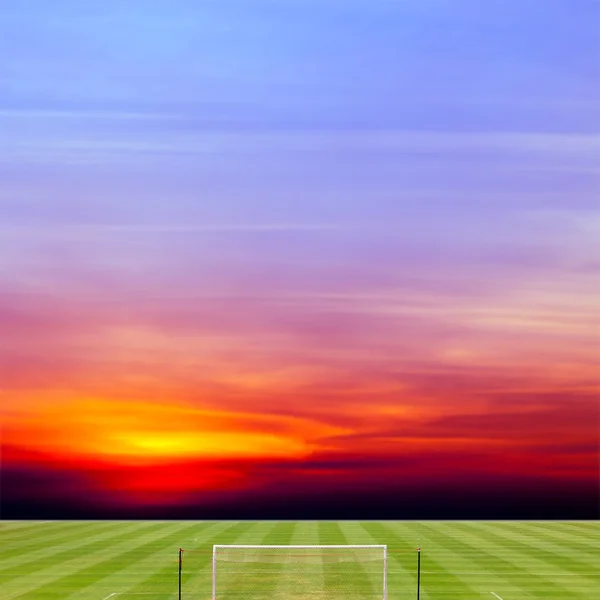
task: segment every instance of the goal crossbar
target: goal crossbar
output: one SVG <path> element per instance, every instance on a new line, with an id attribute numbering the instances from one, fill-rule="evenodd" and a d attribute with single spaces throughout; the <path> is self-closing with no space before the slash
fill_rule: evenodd
<path id="1" fill-rule="evenodd" d="M 311 549 L 320 548 L 343 549 L 386 549 L 388 545 L 306 545 L 241 545 L 219 544 L 213 545 L 213 549 L 224 548 L 251 549 Z"/>

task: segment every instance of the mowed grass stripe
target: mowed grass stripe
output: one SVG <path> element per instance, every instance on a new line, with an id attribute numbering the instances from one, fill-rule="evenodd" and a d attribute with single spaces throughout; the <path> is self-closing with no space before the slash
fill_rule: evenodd
<path id="1" fill-rule="evenodd" d="M 151 560 L 157 557 L 164 557 L 172 562 L 176 573 L 178 549 L 181 538 L 187 531 L 197 530 L 199 524 L 181 523 L 176 531 L 164 532 L 164 524 L 162 534 L 151 535 L 149 540 L 145 541 L 147 536 L 140 537 L 140 543 L 108 558 L 100 563 L 91 565 L 82 571 L 64 579 L 66 585 L 72 582 L 80 588 L 83 584 L 78 582 L 83 579 L 85 587 L 101 581 L 103 586 L 107 586 L 105 580 L 108 574 L 113 575 L 118 572 L 122 573 L 124 582 L 128 580 L 139 580 L 141 573 L 141 564 L 146 558 Z"/>
<path id="2" fill-rule="evenodd" d="M 195 569 L 193 574 L 188 573 L 189 563 L 185 569 L 187 577 L 182 578 L 182 587 L 188 598 L 206 594 L 210 595 L 212 588 L 212 548 L 214 544 L 259 544 L 269 530 L 275 526 L 275 522 L 245 522 L 237 525 L 207 541 L 206 553 L 197 556 L 206 558 L 203 567 L 199 569 Z M 221 591 L 224 585 L 227 590 L 227 583 L 220 577 L 223 573 L 217 566 L 217 592 Z"/>
<path id="3" fill-rule="evenodd" d="M 317 546 L 319 545 L 318 526 L 318 521 L 300 521 L 293 524 L 295 525 L 293 535 L 290 543 L 296 545 L 312 545 Z"/>
<path id="4" fill-rule="evenodd" d="M 293 536 L 290 543 L 297 545 L 318 545 L 320 542 L 318 528 L 318 522 L 301 522 L 296 524 Z M 322 561 L 307 565 L 310 570 L 309 576 L 314 589 L 322 591 L 325 590 L 324 567 Z"/>
<path id="5" fill-rule="evenodd" d="M 253 523 L 245 522 L 234 523 L 220 522 L 211 522 L 209 528 L 202 531 L 201 536 L 195 535 L 197 547 L 192 551 L 184 551 L 182 563 L 182 587 L 184 598 L 209 598 L 211 590 L 212 552 L 212 545 L 220 540 L 236 539 L 240 534 L 252 527 Z M 178 567 L 177 556 L 172 554 L 173 550 L 169 547 L 169 553 L 164 553 L 156 563 L 153 571 L 148 573 L 144 579 L 122 591 L 130 593 L 132 598 L 139 594 L 144 594 L 143 600 L 153 600 L 149 593 L 154 593 L 159 600 L 164 600 L 165 595 L 176 594 L 178 583 Z"/>
<path id="6" fill-rule="evenodd" d="M 35 591 L 36 597 L 47 599 L 63 599 L 74 591 L 109 574 L 115 570 L 127 567 L 126 559 L 137 553 L 154 552 L 166 542 L 175 536 L 183 527 L 175 524 L 169 526 L 159 525 L 163 529 L 160 533 L 153 531 L 139 535 L 135 531 L 146 530 L 152 522 L 139 522 L 133 524 L 132 528 L 125 533 L 120 535 L 119 539 L 125 538 L 125 541 L 114 544 L 108 539 L 103 547 L 90 554 L 85 554 L 75 560 L 57 563 L 51 567 L 39 572 L 33 577 L 23 577 L 16 582 L 24 591 L 20 593 L 13 592 L 1 600 L 7 600 L 28 598 L 28 592 Z M 114 523 L 115 532 L 122 531 L 124 524 Z"/>
<path id="7" fill-rule="evenodd" d="M 522 595 L 530 595 L 540 599 L 557 598 L 577 598 L 562 577 L 547 576 L 550 567 L 536 560 L 532 565 L 532 549 L 527 550 L 519 549 L 499 543 L 493 530 L 485 534 L 473 527 L 471 523 L 456 523 L 452 525 L 455 531 L 453 535 L 456 542 L 455 551 L 461 552 L 460 540 L 468 540 L 471 546 L 477 548 L 477 555 L 472 557 L 473 577 L 481 577 L 474 573 L 488 571 L 490 576 L 507 582 L 520 589 Z M 489 526 L 502 528 L 503 524 Z M 486 557 L 483 561 L 479 557 Z"/>
<path id="8" fill-rule="evenodd" d="M 469 523 L 453 523 L 451 535 L 457 540 L 478 548 L 478 555 L 485 557 L 485 561 L 478 560 L 478 556 L 473 559 L 473 567 L 470 575 L 467 570 L 466 575 L 484 584 L 488 585 L 503 597 L 507 595 L 520 595 L 527 594 L 541 598 L 571 598 L 572 589 L 559 577 L 549 577 L 541 573 L 536 569 L 531 569 L 524 561 L 524 555 L 519 551 L 509 551 L 495 543 L 493 539 L 486 537 L 477 537 L 469 528 Z M 456 550 L 460 552 L 461 548 L 457 546 Z"/>
<path id="9" fill-rule="evenodd" d="M 437 542 L 437 536 L 424 530 L 412 527 L 410 522 L 403 522 L 399 525 L 392 523 L 372 523 L 368 530 L 381 539 L 386 539 L 390 540 L 389 544 L 397 548 L 405 548 L 414 547 L 418 544 L 422 544 L 424 548 L 422 555 L 422 568 L 445 573 L 442 577 L 437 577 L 433 583 L 431 579 L 421 581 L 421 592 L 426 598 L 435 597 L 441 592 L 450 594 L 457 598 L 463 598 L 479 596 L 482 590 L 472 587 L 472 582 L 464 577 L 453 572 L 457 562 L 461 564 L 459 558 L 450 553 L 437 551 L 433 552 L 432 548 Z M 390 553 L 391 558 L 395 559 L 394 553 Z"/>
<path id="10" fill-rule="evenodd" d="M 537 527 L 545 527 L 552 526 L 552 528 L 558 531 L 563 531 L 577 536 L 577 538 L 582 538 L 600 539 L 600 521 L 588 521 L 575 525 L 570 522 L 560 521 L 529 521 L 530 525 Z"/>
<path id="11" fill-rule="evenodd" d="M 374 551 L 378 557 L 365 563 L 357 563 L 359 567 L 369 579 L 372 596 L 376 598 L 382 597 L 384 586 L 383 578 L 384 570 L 384 553 L 383 549 L 378 549 Z M 336 523 L 343 541 L 340 543 L 351 544 L 370 545 L 375 544 L 377 545 L 386 544 L 385 541 L 376 540 L 364 529 L 360 523 L 353 521 L 342 521 Z M 352 570 L 352 565 L 348 567 Z M 367 552 L 373 552 L 373 550 Z"/>
<path id="12" fill-rule="evenodd" d="M 99 523 L 63 523 L 60 530 L 53 530 L 52 534 L 48 536 L 41 534 L 22 539 L 16 547 L 3 543 L 0 552 L 0 562 L 6 567 L 9 560 L 11 565 L 29 561 L 33 558 L 41 558 L 49 553 L 60 552 L 62 548 L 69 549 L 74 541 L 81 541 L 82 537 L 88 535 L 94 536 L 113 531 L 113 524 L 102 522 Z"/>
<path id="13" fill-rule="evenodd" d="M 46 548 L 42 551 L 34 552 L 28 555 L 19 557 L 16 563 L 11 560 L 2 561 L 5 568 L 0 569 L 0 583 L 6 583 L 15 579 L 45 570 L 52 569 L 57 565 L 63 566 L 73 561 L 81 562 L 83 557 L 93 556 L 94 552 L 103 550 L 107 547 L 122 540 L 129 540 L 133 532 L 137 532 L 141 526 L 145 528 L 152 527 L 151 522 L 144 525 L 135 524 L 124 527 L 116 527 L 112 525 L 110 529 L 102 533 L 87 537 L 81 535 L 67 543 L 60 544 L 61 551 L 57 552 L 55 547 Z"/>
<path id="14" fill-rule="evenodd" d="M 64 528 L 66 523 L 64 522 L 30 522 L 15 522 L 7 525 L 0 523 L 0 540 L 4 541 L 17 540 L 21 540 L 25 537 L 32 534 L 37 537 L 46 533 L 50 533 L 55 530 Z"/>
<path id="15" fill-rule="evenodd" d="M 118 594 L 119 599 L 123 600 L 126 596 L 126 591 L 140 585 L 159 570 L 167 567 L 170 572 L 166 593 L 176 593 L 177 589 L 178 563 L 178 551 L 181 539 L 185 539 L 190 534 L 197 535 L 206 535 L 211 531 L 219 530 L 218 524 L 210 522 L 185 522 L 177 524 L 180 528 L 175 531 L 171 531 L 165 536 L 156 535 L 154 552 L 148 544 L 143 549 L 139 543 L 131 551 L 131 556 L 123 556 L 115 557 L 118 561 L 117 568 L 109 568 L 105 574 L 103 570 L 95 575 L 103 575 L 99 577 L 88 577 L 86 586 L 80 588 L 69 596 L 69 600 L 85 600 L 91 596 L 92 592 L 97 595 L 99 590 L 103 591 L 100 599 L 112 593 Z M 147 596 L 143 600 L 150 600 Z M 163 528 L 168 526 L 163 523 Z"/>
<path id="16" fill-rule="evenodd" d="M 341 543 L 336 535 L 336 531 L 331 531 L 328 522 L 319 521 L 317 525 L 317 529 L 320 545 L 328 545 Z M 335 589 L 339 589 L 340 583 L 339 578 L 339 574 L 333 571 L 332 570 L 329 565 L 323 565 L 323 586 L 325 590 Z"/>
<path id="17" fill-rule="evenodd" d="M 556 528 L 576 536 L 579 539 L 586 539 L 591 541 L 596 544 L 600 544 L 600 522 L 596 521 L 597 522 L 591 522 L 581 523 L 576 525 L 564 522 L 553 524 Z"/>
<path id="18" fill-rule="evenodd" d="M 251 563 L 248 565 L 223 561 L 220 563 L 217 556 L 217 592 L 224 597 L 236 597 L 248 592 L 249 583 L 251 578 L 253 581 L 252 585 L 255 585 L 256 577 L 248 576 L 260 563 Z M 277 528 L 278 522 L 255 522 L 252 528 L 240 535 L 237 540 L 233 543 L 237 545 L 255 545 L 269 543 L 264 541 L 273 530 Z"/>
<path id="19" fill-rule="evenodd" d="M 600 531 L 600 523 L 597 521 L 592 521 L 589 520 L 585 521 L 563 521 L 553 522 L 562 527 L 569 528 L 573 530 L 587 531 L 590 527 L 595 528 L 596 531 Z"/>
<path id="20" fill-rule="evenodd" d="M 62 521 L 42 520 L 2 520 L 0 523 L 0 531 L 5 530 L 25 529 L 30 527 L 49 526 L 60 523 Z"/>
<path id="21" fill-rule="evenodd" d="M 38 561 L 30 564 L 21 564 L 12 567 L 0 576 L 4 589 L 8 588 L 11 590 L 10 597 L 15 597 L 24 591 L 31 592 L 39 586 L 60 578 L 64 572 L 77 572 L 84 563 L 98 555 L 86 553 L 83 549 L 89 547 L 89 538 L 75 539 L 68 544 L 60 546 L 70 548 L 58 554 L 51 551 Z M 92 543 L 98 553 L 103 549 L 111 548 L 116 540 L 128 540 L 135 535 L 141 524 L 131 523 L 126 527 L 126 531 L 112 523 L 103 523 L 105 530 L 108 525 L 109 530 L 95 536 Z M 9 596 L 3 591 L 2 600 Z M 146 523 L 145 528 L 152 524 Z"/>
<path id="22" fill-rule="evenodd" d="M 580 562 L 573 559 L 573 551 L 569 546 L 570 535 L 564 538 L 563 545 L 551 544 L 552 550 L 540 540 L 540 536 L 534 533 L 526 537 L 526 532 L 522 527 L 518 529 L 519 533 L 511 533 L 511 528 L 498 526 L 497 530 L 498 542 L 504 545 L 508 548 L 515 547 L 522 549 L 525 563 L 530 570 L 534 570 L 544 577 L 561 583 L 579 598 L 589 598 L 597 595 L 596 590 L 600 589 L 600 571 L 597 566 L 600 556 L 591 562 L 586 561 Z"/>
<path id="23" fill-rule="evenodd" d="M 416 594 L 417 586 L 417 563 L 418 557 L 416 551 L 420 541 L 412 538 L 408 535 L 402 522 L 388 522 L 384 528 L 381 522 L 361 522 L 361 526 L 376 543 L 382 543 L 388 545 L 388 575 L 389 597 L 411 597 L 412 594 Z M 421 599 L 428 600 L 427 591 L 421 587 Z"/>
<path id="24" fill-rule="evenodd" d="M 566 539 L 568 546 L 568 551 L 575 557 L 580 557 L 584 562 L 591 555 L 594 563 L 597 562 L 598 552 L 600 545 L 600 536 L 593 537 L 589 536 L 585 536 L 580 532 L 560 529 L 556 528 L 550 523 L 538 524 L 528 523 L 519 529 L 514 525 L 508 529 L 521 531 L 529 538 L 539 538 L 541 542 L 544 539 L 549 546 L 559 547 L 563 550 Z"/>
<path id="25" fill-rule="evenodd" d="M 330 563 L 324 565 L 325 589 L 346 590 L 346 597 L 357 598 L 370 598 L 381 597 L 382 586 L 378 586 L 377 592 L 372 577 L 362 562 L 355 561 L 351 562 Z M 352 544 L 347 539 L 338 522 L 320 522 L 318 526 L 319 539 L 321 544 Z"/>
<path id="26" fill-rule="evenodd" d="M 387 522 L 385 528 L 381 522 L 362 522 L 363 529 L 373 537 L 379 543 L 387 544 L 390 551 L 388 555 L 388 573 L 392 573 L 404 569 L 411 573 L 411 566 L 407 559 L 410 555 L 402 551 L 416 548 L 419 542 L 408 534 L 405 529 L 403 522 Z M 415 556 L 414 569 L 414 575 L 413 580 L 408 588 L 404 588 L 403 584 L 398 583 L 393 585 L 402 586 L 401 591 L 394 587 L 394 592 L 390 591 L 390 598 L 399 597 L 412 597 L 416 593 L 417 585 L 417 565 Z M 429 600 L 429 592 L 421 585 L 420 596 L 422 600 Z M 392 596 L 393 592 L 397 596 Z"/>
<path id="27" fill-rule="evenodd" d="M 269 600 L 273 598 L 292 598 L 304 594 L 308 597 L 312 597 L 311 591 L 315 589 L 322 589 L 322 572 L 320 563 L 312 557 L 313 561 L 308 563 L 299 558 L 290 556 L 287 563 L 282 563 L 265 566 L 267 570 L 276 567 L 275 571 L 282 574 L 279 581 L 275 580 L 275 585 L 270 587 L 260 596 L 261 600 Z M 290 545 L 302 545 L 318 543 L 306 539 L 307 535 L 306 524 L 302 522 L 281 522 L 280 527 L 287 530 L 286 541 L 280 543 Z M 305 550 L 297 549 L 290 552 L 295 555 L 307 552 L 315 554 L 318 550 Z"/>
<path id="28" fill-rule="evenodd" d="M 566 538 L 563 545 L 541 541 L 537 536 L 531 535 L 524 537 L 522 533 L 514 531 L 513 526 L 509 523 L 502 526 L 476 523 L 471 526 L 480 530 L 485 530 L 493 540 L 497 544 L 521 553 L 532 566 L 542 571 L 548 571 L 556 569 L 568 571 L 583 578 L 589 578 L 596 581 L 600 590 L 600 570 L 590 571 L 591 568 L 598 566 L 597 560 L 577 560 L 573 558 Z"/>
<path id="29" fill-rule="evenodd" d="M 20 556 L 14 560 L 3 560 L 4 568 L 0 570 L 0 584 L 5 585 L 12 581 L 31 574 L 31 573 L 42 574 L 46 571 L 53 570 L 55 566 L 60 564 L 62 568 L 71 563 L 80 563 L 83 557 L 92 556 L 94 551 L 101 550 L 121 540 L 128 540 L 132 531 L 137 530 L 137 526 L 132 525 L 124 531 L 113 526 L 112 529 L 88 538 L 80 536 L 67 543 L 63 543 L 56 547 L 62 550 L 57 553 L 56 548 L 46 547 L 37 552 L 32 552 L 24 556 Z"/>
<path id="30" fill-rule="evenodd" d="M 452 535 L 445 534 L 443 530 L 445 524 L 441 522 L 416 523 L 408 522 L 402 524 L 400 533 L 406 536 L 407 541 L 415 541 L 421 549 L 421 566 L 422 570 L 421 589 L 429 597 L 435 598 L 442 594 L 449 594 L 453 597 L 466 598 L 477 598 L 484 594 L 491 594 L 487 586 L 493 582 L 493 577 L 489 572 L 489 557 L 481 556 L 479 560 L 480 568 L 473 569 L 472 555 L 479 550 L 468 543 L 461 546 L 462 552 L 456 552 L 456 541 Z M 474 577 L 470 574 L 474 569 L 484 572 L 483 579 L 479 577 Z"/>
<path id="31" fill-rule="evenodd" d="M 368 531 L 368 522 L 361 522 L 350 531 L 349 526 L 355 524 L 347 523 L 342 523 L 341 526 L 345 532 L 348 539 L 357 539 L 356 543 L 365 544 L 384 544 L 388 545 L 388 555 L 387 576 L 388 594 L 390 598 L 401 597 L 405 596 L 409 590 L 413 593 L 416 593 L 417 585 L 417 560 L 416 543 L 414 548 L 400 548 L 390 547 L 387 539 L 377 539 L 372 533 Z"/>
<path id="32" fill-rule="evenodd" d="M 294 568 L 293 563 L 289 565 L 283 562 L 275 563 L 266 562 L 262 564 L 262 569 L 258 567 L 265 574 L 256 583 L 260 586 L 259 593 L 260 597 L 268 600 L 275 598 L 283 597 L 275 592 L 284 584 L 287 574 L 283 572 Z M 277 522 L 274 527 L 263 539 L 261 544 L 274 545 L 288 545 L 293 543 L 292 540 L 298 524 L 291 522 Z M 246 590 L 242 579 L 242 586 L 238 585 L 236 596 L 244 598 Z M 248 598 L 255 597 L 248 593 Z M 253 563 L 258 566 L 261 563 Z"/>
<path id="33" fill-rule="evenodd" d="M 534 536 L 539 536 L 556 539 L 560 543 L 564 543 L 565 537 L 568 541 L 569 547 L 579 550 L 586 553 L 590 553 L 595 557 L 596 563 L 600 550 L 600 522 L 599 525 L 599 531 L 595 538 L 591 536 L 583 536 L 578 532 L 561 528 L 553 523 L 542 523 L 533 522 L 528 523 L 529 533 Z M 592 523 L 589 528 L 593 533 Z"/>
<path id="34" fill-rule="evenodd" d="M 16 529 L 20 529 L 33 526 L 40 522 L 34 521 L 11 521 L 5 520 L 7 521 L 0 521 L 0 535 L 4 531 L 12 530 Z"/>

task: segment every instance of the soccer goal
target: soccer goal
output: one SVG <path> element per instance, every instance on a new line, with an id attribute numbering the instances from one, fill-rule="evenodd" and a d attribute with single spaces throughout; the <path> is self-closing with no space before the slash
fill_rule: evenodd
<path id="1" fill-rule="evenodd" d="M 388 558 L 386 545 L 214 545 L 212 556 L 212 600 L 305 600 L 387 600 L 387 564 Z"/>

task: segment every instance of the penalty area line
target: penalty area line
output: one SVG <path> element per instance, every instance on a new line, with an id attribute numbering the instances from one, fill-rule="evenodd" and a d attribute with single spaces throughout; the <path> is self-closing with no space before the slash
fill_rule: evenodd
<path id="1" fill-rule="evenodd" d="M 499 595 L 494 592 L 489 592 L 493 595 L 499 600 L 503 600 Z"/>

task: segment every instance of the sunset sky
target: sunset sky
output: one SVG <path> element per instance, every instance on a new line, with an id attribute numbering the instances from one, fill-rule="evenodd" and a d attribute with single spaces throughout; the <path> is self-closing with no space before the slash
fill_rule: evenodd
<path id="1" fill-rule="evenodd" d="M 591 0 L 101 0 L 33 0 L 0 6 L 0 366 L 2 439 L 0 505 L 2 518 L 136 516 L 247 518 L 469 516 L 600 517 L 600 201 L 599 2 Z"/>

